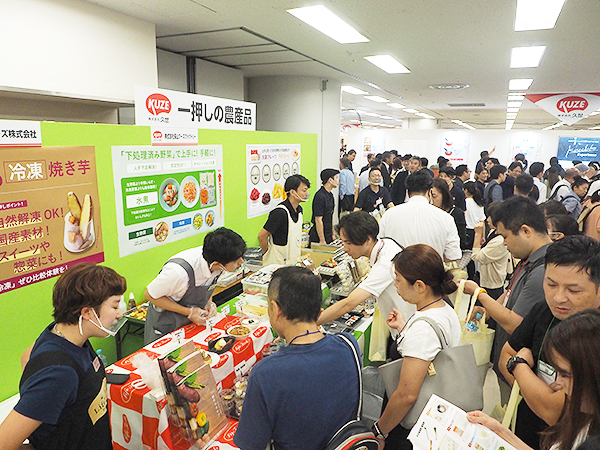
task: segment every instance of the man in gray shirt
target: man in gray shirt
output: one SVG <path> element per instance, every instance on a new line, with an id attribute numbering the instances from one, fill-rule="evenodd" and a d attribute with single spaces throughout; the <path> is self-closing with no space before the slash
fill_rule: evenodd
<path id="1" fill-rule="evenodd" d="M 506 291 L 497 301 L 484 292 L 478 294 L 478 298 L 485 310 L 486 314 L 497 322 L 492 358 L 497 373 L 502 381 L 504 380 L 497 367 L 498 362 L 502 348 L 512 333 L 519 325 L 535 304 L 545 301 L 543 288 L 544 268 L 544 258 L 547 248 L 552 242 L 547 232 L 544 216 L 540 208 L 530 198 L 517 196 L 506 200 L 494 212 L 492 219 L 497 229 L 498 234 L 502 235 L 508 249 L 514 257 L 521 260 L 515 269 Z M 464 291 L 467 294 L 472 294 L 479 288 L 475 282 L 467 280 Z M 500 383 L 503 395 L 511 392 L 508 383 Z"/>

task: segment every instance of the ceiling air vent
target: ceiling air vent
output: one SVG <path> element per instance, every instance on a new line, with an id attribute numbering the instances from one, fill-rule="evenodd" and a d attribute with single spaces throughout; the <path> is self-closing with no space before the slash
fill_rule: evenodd
<path id="1" fill-rule="evenodd" d="M 448 106 L 453 107 L 461 108 L 476 107 L 485 107 L 485 103 L 448 103 Z"/>

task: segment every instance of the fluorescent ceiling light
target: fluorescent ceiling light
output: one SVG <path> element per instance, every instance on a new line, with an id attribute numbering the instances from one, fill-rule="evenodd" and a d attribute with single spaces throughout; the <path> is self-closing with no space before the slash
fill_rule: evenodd
<path id="1" fill-rule="evenodd" d="M 395 120 L 399 122 L 402 122 L 403 119 L 401 118 L 396 118 Z"/>
<path id="2" fill-rule="evenodd" d="M 512 49 L 511 54 L 511 59 L 510 68 L 525 68 L 538 67 L 540 63 L 542 57 L 546 49 L 546 46 L 531 46 L 529 47 L 516 47 Z"/>
<path id="3" fill-rule="evenodd" d="M 507 113 L 517 113 L 519 112 L 519 108 L 515 108 L 511 107 L 509 108 L 507 108 Z"/>
<path id="4" fill-rule="evenodd" d="M 375 56 L 369 56 L 364 58 L 381 69 L 390 74 L 403 73 L 410 73 L 410 71 L 404 66 L 390 55 L 379 55 Z"/>
<path id="5" fill-rule="evenodd" d="M 533 79 L 513 79 L 509 80 L 509 90 L 527 90 L 533 82 Z"/>
<path id="6" fill-rule="evenodd" d="M 522 102 L 520 101 L 508 101 L 507 103 L 507 107 L 510 108 L 520 108 L 522 104 Z"/>
<path id="7" fill-rule="evenodd" d="M 527 94 L 524 92 L 509 92 L 508 95 L 511 96 L 523 96 L 523 97 Z"/>
<path id="8" fill-rule="evenodd" d="M 563 125 L 565 123 L 561 122 L 544 128 L 543 127 L 542 131 L 545 131 L 554 129 L 559 127 Z"/>
<path id="9" fill-rule="evenodd" d="M 368 112 L 364 114 L 367 116 L 374 117 L 380 118 L 378 117 L 382 117 L 379 114 L 375 113 Z"/>
<path id="10" fill-rule="evenodd" d="M 505 130 L 511 130 L 513 126 L 514 122 L 514 120 L 508 120 L 506 121 Z"/>
<path id="11" fill-rule="evenodd" d="M 564 4 L 566 0 L 517 0 L 516 15 L 514 30 L 517 31 L 552 29 L 555 25 Z"/>
<path id="12" fill-rule="evenodd" d="M 594 116 L 600 114 L 600 111 L 595 111 L 591 113 L 590 112 L 589 116 Z"/>
<path id="13" fill-rule="evenodd" d="M 341 89 L 344 93 L 345 92 L 355 95 L 363 95 L 368 94 L 368 92 L 360 90 L 360 89 L 350 86 L 342 86 Z"/>
<path id="14" fill-rule="evenodd" d="M 397 103 L 388 103 L 387 106 L 397 109 L 401 109 L 405 108 L 405 106 L 401 104 Z"/>
<path id="15" fill-rule="evenodd" d="M 360 123 L 360 120 L 355 119 L 351 119 L 353 120 L 350 120 L 350 122 L 355 123 Z"/>
<path id="16" fill-rule="evenodd" d="M 476 128 L 463 122 L 460 120 L 452 120 L 453 123 L 460 125 L 468 129 L 472 130 L 476 130 Z"/>
<path id="17" fill-rule="evenodd" d="M 362 42 L 369 42 L 369 40 L 352 27 L 337 16 L 325 7 L 321 5 L 291 9 L 286 11 L 324 34 L 342 44 Z"/>
<path id="18" fill-rule="evenodd" d="M 508 97 L 508 101 L 521 101 L 525 99 L 524 95 L 516 94 L 509 94 Z"/>
<path id="19" fill-rule="evenodd" d="M 374 123 L 372 122 L 366 121 L 362 121 L 362 124 L 369 125 L 374 125 Z"/>
<path id="20" fill-rule="evenodd" d="M 419 113 L 421 112 L 417 113 L 416 114 L 416 115 L 427 119 L 435 119 L 435 117 L 425 113 Z"/>
<path id="21" fill-rule="evenodd" d="M 363 98 L 376 102 L 383 103 L 388 103 L 389 101 L 389 100 L 379 96 L 364 96 Z"/>
<path id="22" fill-rule="evenodd" d="M 393 117 L 392 116 L 384 115 L 379 116 L 383 119 L 388 120 L 393 120 Z"/>
<path id="23" fill-rule="evenodd" d="M 407 108 L 402 110 L 408 113 L 415 114 L 419 112 L 420 111 L 411 108 Z"/>
<path id="24" fill-rule="evenodd" d="M 518 113 L 507 113 L 506 115 L 507 119 L 512 119 L 516 118 L 516 117 Z"/>

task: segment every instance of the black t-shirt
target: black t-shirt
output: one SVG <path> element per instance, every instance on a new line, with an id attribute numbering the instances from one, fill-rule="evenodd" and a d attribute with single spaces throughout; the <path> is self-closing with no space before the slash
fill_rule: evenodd
<path id="1" fill-rule="evenodd" d="M 310 238 L 311 242 L 319 242 L 319 238 L 315 224 L 315 217 L 322 217 L 323 221 L 324 233 L 326 242 L 328 243 L 332 242 L 333 238 L 332 234 L 333 230 L 332 220 L 335 202 L 333 194 L 329 192 L 322 186 L 315 194 L 312 205 L 312 213 L 313 211 L 312 220 L 313 226 L 310 231 Z"/>
<path id="2" fill-rule="evenodd" d="M 464 210 L 458 207 L 453 207 L 449 213 L 453 218 L 459 235 L 460 241 L 460 246 L 461 250 L 466 250 L 470 247 L 472 248 L 470 241 L 467 234 L 466 222 Z"/>
<path id="3" fill-rule="evenodd" d="M 454 205 L 464 211 L 466 211 L 466 196 L 462 187 L 462 183 L 459 179 L 460 186 L 455 182 L 450 192 L 452 196 L 454 201 Z"/>
<path id="4" fill-rule="evenodd" d="M 505 200 L 515 195 L 514 194 L 515 179 L 510 176 L 507 175 L 505 181 L 499 184 L 502 188 L 503 192 L 503 199 Z"/>
<path id="5" fill-rule="evenodd" d="M 401 170 L 401 171 L 397 173 L 392 185 L 392 189 L 390 194 L 393 202 L 396 205 L 400 204 L 404 202 L 406 198 L 406 190 L 405 181 L 409 174 L 409 172 L 405 170 Z"/>
<path id="6" fill-rule="evenodd" d="M 288 237 L 288 214 L 280 208 L 274 208 L 269 214 L 267 221 L 263 227 L 266 230 L 272 235 L 272 241 L 275 245 L 282 246 L 287 245 Z M 291 217 L 293 222 L 297 223 L 299 218 L 299 213 L 302 212 L 302 208 L 299 204 L 297 212 L 294 210 L 289 200 L 286 200 L 280 204 L 286 207 Z"/>
<path id="7" fill-rule="evenodd" d="M 517 352 L 523 348 L 527 348 L 531 349 L 533 355 L 535 372 L 538 373 L 538 366 L 540 359 L 544 364 L 545 355 L 540 355 L 544 340 L 549 330 L 561 322 L 554 317 L 545 301 L 534 305 L 529 313 L 525 316 L 522 322 L 515 330 L 509 339 L 508 344 Z M 516 432 L 517 436 L 534 449 L 540 449 L 540 433 L 549 427 L 544 421 L 534 414 L 524 400 L 519 405 L 517 415 Z"/>
<path id="8" fill-rule="evenodd" d="M 374 192 L 369 185 L 359 193 L 355 207 L 369 213 L 374 211 L 382 203 L 384 210 L 391 201 L 392 203 L 391 197 L 388 190 L 384 187 L 379 187 L 379 192 Z"/>

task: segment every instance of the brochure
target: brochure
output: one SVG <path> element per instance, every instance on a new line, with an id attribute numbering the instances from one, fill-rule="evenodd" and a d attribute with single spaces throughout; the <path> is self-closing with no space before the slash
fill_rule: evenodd
<path id="1" fill-rule="evenodd" d="M 467 413 L 458 407 L 435 395 L 432 395 L 416 423 L 409 434 L 408 438 L 412 443 L 415 450 L 515 450 L 515 448 L 490 430 L 482 425 L 470 423 L 467 418 Z"/>

